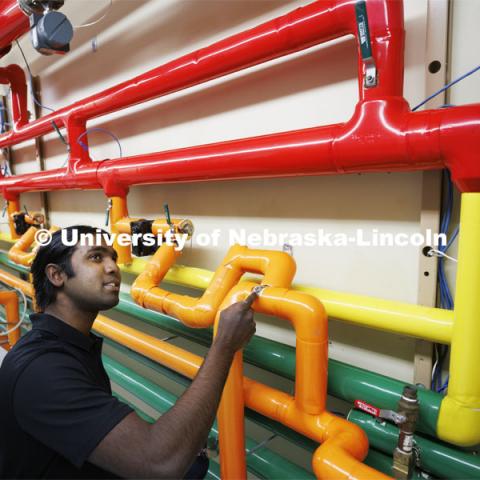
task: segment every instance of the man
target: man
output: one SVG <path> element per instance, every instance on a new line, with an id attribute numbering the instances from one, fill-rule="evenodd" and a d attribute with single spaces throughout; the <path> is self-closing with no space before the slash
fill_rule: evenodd
<path id="1" fill-rule="evenodd" d="M 120 477 L 180 479 L 192 475 L 188 471 L 205 442 L 213 422 L 234 353 L 246 344 L 255 331 L 251 305 L 257 296 L 253 293 L 244 301 L 233 305 L 222 312 L 218 333 L 196 378 L 174 406 L 153 424 L 146 423 L 129 407 L 112 396 L 109 381 L 101 361 L 101 339 L 89 331 L 99 311 L 113 308 L 119 301 L 120 274 L 115 250 L 109 246 L 63 245 L 59 231 L 54 234 L 50 244 L 39 249 L 31 269 L 38 313 L 31 316 L 32 328 L 7 355 L 0 369 L 0 477 L 5 478 L 111 478 Z M 72 239 L 72 232 L 95 233 L 92 227 L 78 226 L 65 229 L 67 236 Z"/>

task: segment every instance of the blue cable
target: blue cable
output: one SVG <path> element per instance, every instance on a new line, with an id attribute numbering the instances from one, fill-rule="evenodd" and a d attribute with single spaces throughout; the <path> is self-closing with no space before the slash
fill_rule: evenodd
<path id="1" fill-rule="evenodd" d="M 413 108 L 412 107 L 412 111 L 415 111 L 422 106 L 432 99 L 445 91 L 457 83 L 463 80 L 469 76 L 480 70 L 480 65 L 476 67 L 459 77 L 447 84 L 437 91 L 428 97 L 423 101 L 417 105 Z"/>
<path id="2" fill-rule="evenodd" d="M 33 76 L 30 69 L 29 65 L 22 49 L 18 41 L 19 40 L 15 40 L 23 58 L 29 77 L 30 89 L 32 97 L 33 100 L 36 105 L 49 111 L 54 112 L 55 110 L 50 107 L 46 106 L 42 104 L 36 99 L 35 94 L 33 88 Z"/>
<path id="3" fill-rule="evenodd" d="M 81 138 L 82 138 L 87 134 L 90 132 L 96 131 L 108 134 L 110 136 L 115 140 L 118 146 L 119 150 L 119 157 L 121 158 L 123 157 L 123 153 L 120 141 L 118 137 L 110 131 L 106 129 L 98 127 L 94 127 L 92 128 L 86 129 L 77 139 L 77 143 L 81 146 L 84 151 L 88 151 L 88 146 L 83 142 L 81 142 Z"/>
<path id="4" fill-rule="evenodd" d="M 451 310 L 454 306 L 454 301 L 447 280 L 444 264 L 444 258 L 440 256 L 438 264 L 438 276 L 440 299 L 440 307 Z M 447 169 L 444 173 L 447 187 L 445 204 L 441 220 L 440 233 L 448 234 L 453 208 L 453 186 L 450 174 Z M 448 386 L 448 377 L 442 385 L 442 366 L 448 351 L 447 347 L 440 345 L 438 347 L 439 351 L 436 365 L 432 377 L 432 389 L 440 393 L 446 390 Z M 445 246 L 440 246 L 439 250 L 445 253 L 450 247 L 458 235 L 459 231 L 459 226 L 457 226 Z"/>

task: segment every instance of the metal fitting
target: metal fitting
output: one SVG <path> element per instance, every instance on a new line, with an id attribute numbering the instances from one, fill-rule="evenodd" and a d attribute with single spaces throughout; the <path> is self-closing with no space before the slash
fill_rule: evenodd
<path id="1" fill-rule="evenodd" d="M 252 292 L 256 293 L 259 296 L 265 288 L 269 287 L 269 285 L 256 285 L 252 290 Z"/>
<path id="2" fill-rule="evenodd" d="M 414 440 L 413 436 L 418 418 L 419 410 L 419 404 L 417 396 L 417 391 L 416 387 L 410 386 L 405 386 L 403 393 L 398 405 L 398 414 L 404 417 L 404 421 L 398 424 L 400 431 L 397 446 L 393 454 L 393 472 L 396 479 L 403 480 L 407 480 L 412 476 L 415 463 Z"/>

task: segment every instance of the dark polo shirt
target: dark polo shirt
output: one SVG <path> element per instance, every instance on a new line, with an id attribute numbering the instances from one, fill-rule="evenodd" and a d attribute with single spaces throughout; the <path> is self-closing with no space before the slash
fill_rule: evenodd
<path id="1" fill-rule="evenodd" d="M 113 475 L 89 463 L 87 459 L 99 443 L 132 409 L 112 396 L 110 383 L 101 360 L 102 339 L 91 333 L 89 337 L 49 314 L 35 314 L 31 316 L 33 327 L 6 356 L 0 369 L 0 478 L 117 478 Z"/>

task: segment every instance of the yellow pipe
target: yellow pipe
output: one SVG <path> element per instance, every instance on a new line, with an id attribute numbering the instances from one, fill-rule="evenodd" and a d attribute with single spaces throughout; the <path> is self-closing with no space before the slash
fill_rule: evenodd
<path id="1" fill-rule="evenodd" d="M 327 312 L 328 316 L 350 323 L 391 333 L 419 338 L 437 343 L 450 344 L 453 330 L 453 312 L 438 308 L 434 308 L 377 298 L 322 289 L 294 283 L 293 289 L 308 293 L 321 301 Z M 208 270 L 180 265 L 173 265 L 165 276 L 164 281 L 173 284 L 205 290 L 211 282 L 214 273 Z M 121 271 L 138 276 L 145 270 L 148 260 L 135 258 L 130 265 L 121 265 Z M 13 242 L 8 234 L 0 233 L 0 240 Z"/>
<path id="2" fill-rule="evenodd" d="M 292 288 L 309 294 L 321 301 L 329 316 L 346 322 L 384 331 L 423 339 L 438 343 L 449 344 L 451 340 L 453 325 L 453 312 L 438 308 L 434 308 L 354 294 L 345 293 L 298 284 L 294 284 Z M 164 281 L 170 283 L 204 290 L 211 283 L 214 273 L 208 270 L 180 265 L 173 265 L 165 276 Z M 135 259 L 130 266 L 121 266 L 121 270 L 134 275 L 138 275 L 143 272 L 148 262 L 144 259 Z"/>
<path id="3" fill-rule="evenodd" d="M 480 376 L 479 372 L 480 356 L 480 193 L 463 193 L 462 198 L 460 224 L 460 232 L 454 315 L 455 320 L 454 324 L 450 360 L 450 372 L 448 394 L 441 404 L 437 429 L 440 438 L 449 442 L 464 446 L 471 446 L 480 443 Z"/>
<path id="4" fill-rule="evenodd" d="M 438 308 L 434 308 L 377 298 L 334 291 L 300 285 L 294 287 L 303 292 L 311 294 L 320 300 L 326 309 L 328 316 L 350 323 L 379 330 L 423 339 L 438 343 L 448 344 L 451 342 L 453 325 L 453 315 L 451 311 Z"/>
<path id="5" fill-rule="evenodd" d="M 192 327 L 207 327 L 213 325 L 216 312 L 229 291 L 239 280 L 246 270 L 252 273 L 260 273 L 264 275 L 262 282 L 267 285 L 288 287 L 295 273 L 295 264 L 291 256 L 284 252 L 261 250 L 252 250 L 246 247 L 238 245 L 231 247 L 221 265 L 215 273 L 208 287 L 200 298 L 196 298 L 169 292 L 157 286 L 162 281 L 180 253 L 176 251 L 174 246 L 162 245 L 155 253 L 143 271 L 132 284 L 131 294 L 136 303 L 144 307 L 171 315 Z"/>

